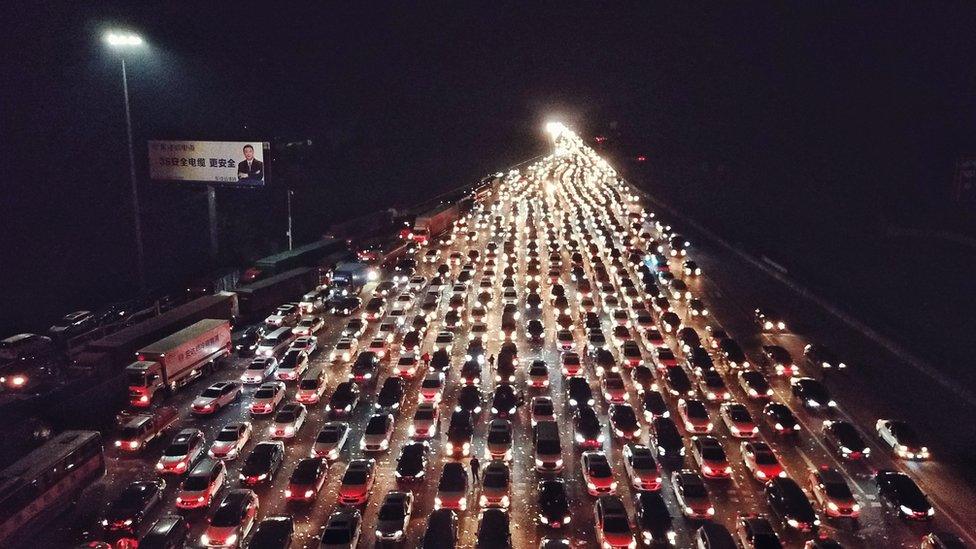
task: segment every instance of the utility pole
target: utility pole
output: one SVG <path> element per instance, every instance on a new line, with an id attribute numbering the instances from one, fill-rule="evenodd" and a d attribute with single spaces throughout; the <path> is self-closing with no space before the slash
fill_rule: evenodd
<path id="1" fill-rule="evenodd" d="M 287 227 L 288 247 L 289 251 L 293 249 L 293 232 L 292 209 L 292 202 L 293 190 L 287 188 L 286 192 L 287 214 Z"/>

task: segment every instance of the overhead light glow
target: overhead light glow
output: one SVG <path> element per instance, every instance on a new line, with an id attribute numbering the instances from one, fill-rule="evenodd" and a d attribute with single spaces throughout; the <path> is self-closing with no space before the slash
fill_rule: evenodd
<path id="1" fill-rule="evenodd" d="M 105 34 L 105 41 L 111 46 L 116 47 L 139 46 L 143 44 L 143 40 L 141 36 L 130 32 L 111 31 Z"/>

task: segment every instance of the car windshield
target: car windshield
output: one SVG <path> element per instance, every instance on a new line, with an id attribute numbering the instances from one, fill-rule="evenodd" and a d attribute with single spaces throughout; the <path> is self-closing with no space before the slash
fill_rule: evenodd
<path id="1" fill-rule="evenodd" d="M 368 423 L 365 430 L 365 434 L 370 435 L 374 435 L 385 434 L 386 430 L 386 419 L 382 417 L 371 418 Z"/>
<path id="2" fill-rule="evenodd" d="M 685 497 L 695 498 L 699 498 L 707 496 L 707 492 L 703 484 L 701 484 L 694 482 L 686 482 L 683 486 L 683 493 Z"/>
<path id="3" fill-rule="evenodd" d="M 705 446 L 701 452 L 703 459 L 711 461 L 725 461 L 725 456 L 724 452 L 721 447 L 717 446 Z"/>
<path id="4" fill-rule="evenodd" d="M 296 484 L 310 484 L 315 481 L 318 471 L 318 465 L 314 462 L 308 461 L 310 462 L 302 462 L 293 472 L 290 480 Z"/>
<path id="5" fill-rule="evenodd" d="M 268 362 L 253 362 L 248 365 L 247 370 L 253 370 L 261 372 L 268 367 Z"/>
<path id="6" fill-rule="evenodd" d="M 729 410 L 729 415 L 733 421 L 738 422 L 747 422 L 751 421 L 751 417 L 747 409 L 743 408 L 734 407 Z"/>
<path id="7" fill-rule="evenodd" d="M 273 398 L 276 392 L 275 389 L 269 388 L 263 388 L 255 392 L 254 399 L 268 399 Z"/>
<path id="8" fill-rule="evenodd" d="M 295 421 L 297 416 L 297 412 L 292 410 L 286 410 L 278 413 L 275 418 L 275 423 L 290 423 Z"/>
<path id="9" fill-rule="evenodd" d="M 640 455 L 633 458 L 633 467 L 637 469 L 652 469 L 656 467 L 656 464 L 654 460 L 651 456 L 644 455 Z"/>
<path id="10" fill-rule="evenodd" d="M 508 474 L 500 471 L 491 473 L 484 475 L 483 483 L 486 488 L 505 488 L 508 484 Z"/>
<path id="11" fill-rule="evenodd" d="M 118 499 L 113 502 L 112 507 L 113 511 L 118 512 L 137 509 L 142 507 L 144 500 L 144 493 L 141 487 L 127 488 L 122 492 Z"/>
<path id="12" fill-rule="evenodd" d="M 336 527 L 330 527 L 325 530 L 321 539 L 322 545 L 336 545 L 338 546 L 350 544 L 351 540 L 351 531 L 344 525 Z"/>
<path id="13" fill-rule="evenodd" d="M 235 527 L 241 524 L 243 512 L 243 506 L 234 505 L 235 502 L 229 502 L 225 500 L 217 509 L 210 521 L 211 526 L 220 527 Z"/>
<path id="14" fill-rule="evenodd" d="M 463 473 L 455 472 L 448 470 L 441 477 L 439 484 L 439 490 L 444 491 L 459 491 L 465 488 L 465 478 Z"/>
<path id="15" fill-rule="evenodd" d="M 616 515 L 611 515 L 606 517 L 605 516 L 604 527 L 605 531 L 612 532 L 629 532 L 630 527 L 627 518 Z"/>
<path id="16" fill-rule="evenodd" d="M 189 450 L 189 444 L 170 444 L 164 451 L 163 455 L 167 457 L 181 457 L 187 455 Z"/>
<path id="17" fill-rule="evenodd" d="M 319 433 L 316 439 L 316 442 L 321 443 L 334 443 L 338 441 L 340 434 L 338 430 L 330 430 L 324 430 Z"/>
<path id="18" fill-rule="evenodd" d="M 612 476 L 612 471 L 607 461 L 597 459 L 589 461 L 589 470 L 592 475 L 600 477 L 607 477 Z"/>
<path id="19" fill-rule="evenodd" d="M 829 497 L 839 499 L 849 499 L 853 497 L 851 492 L 845 482 L 826 482 L 825 485 L 826 492 Z"/>
<path id="20" fill-rule="evenodd" d="M 441 382 L 440 378 L 425 378 L 422 384 L 422 388 L 437 388 L 441 386 Z"/>
<path id="21" fill-rule="evenodd" d="M 368 477 L 367 471 L 360 469 L 348 469 L 343 478 L 343 484 L 356 485 L 365 484 Z"/>
<path id="22" fill-rule="evenodd" d="M 488 434 L 488 443 L 508 443 L 512 441 L 512 436 L 510 431 L 502 429 L 491 429 Z"/>
<path id="23" fill-rule="evenodd" d="M 772 465 L 778 463 L 774 455 L 771 451 L 760 450 L 756 452 L 755 457 L 756 463 L 764 465 Z"/>
<path id="24" fill-rule="evenodd" d="M 396 503 L 382 505 L 377 516 L 379 520 L 402 520 L 404 517 L 404 510 L 402 504 Z"/>
<path id="25" fill-rule="evenodd" d="M 218 387 L 210 387 L 201 393 L 201 398 L 215 398 L 221 395 L 222 389 Z"/>

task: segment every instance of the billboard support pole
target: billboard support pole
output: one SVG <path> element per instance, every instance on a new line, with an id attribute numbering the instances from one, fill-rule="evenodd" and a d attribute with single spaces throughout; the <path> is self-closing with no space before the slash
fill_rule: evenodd
<path id="1" fill-rule="evenodd" d="M 209 229 L 210 257 L 212 264 L 216 265 L 218 257 L 219 248 L 218 239 L 218 231 L 216 207 L 216 194 L 214 185 L 207 185 L 207 191 L 208 213 Z"/>
<path id="2" fill-rule="evenodd" d="M 136 250 L 137 267 L 140 293 L 145 293 L 147 289 L 141 222 L 133 146 L 133 135 L 130 110 L 125 57 L 121 56 L 122 79 L 123 87 L 125 115 L 127 135 L 130 175 Z"/>
<path id="3" fill-rule="evenodd" d="M 290 188 L 286 190 L 287 214 L 287 227 L 288 249 L 291 250 L 293 249 L 293 242 L 292 219 L 292 206 L 291 199 L 292 201 L 293 192 Z"/>

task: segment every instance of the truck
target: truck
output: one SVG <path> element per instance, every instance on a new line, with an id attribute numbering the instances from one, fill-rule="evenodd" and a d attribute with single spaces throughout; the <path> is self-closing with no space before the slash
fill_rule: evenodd
<path id="1" fill-rule="evenodd" d="M 332 238 L 324 238 L 291 250 L 284 251 L 258 260 L 254 265 L 243 272 L 240 277 L 240 283 L 247 284 L 301 267 L 309 267 L 315 265 L 318 260 L 332 253 L 345 249 L 348 244 L 343 240 Z"/>
<path id="2" fill-rule="evenodd" d="M 371 277 L 376 275 L 375 271 L 366 263 L 356 262 L 345 262 L 337 265 L 332 275 L 332 297 L 341 296 L 356 296 L 362 288 Z"/>
<path id="3" fill-rule="evenodd" d="M 114 446 L 121 451 L 131 453 L 139 452 L 154 440 L 164 435 L 169 428 L 175 424 L 179 417 L 176 408 L 170 407 L 161 407 L 154 412 L 147 412 L 131 414 L 120 414 L 117 418 L 117 423 L 120 429 L 119 437 L 114 441 Z"/>
<path id="4" fill-rule="evenodd" d="M 412 240 L 419 244 L 423 244 L 439 235 L 449 228 L 453 222 L 457 220 L 459 216 L 459 209 L 457 204 L 453 202 L 440 204 L 424 214 L 418 215 L 415 221 L 410 236 Z"/>
<path id="5" fill-rule="evenodd" d="M 259 320 L 264 318 L 280 305 L 287 302 L 297 300 L 317 286 L 318 280 L 318 269 L 307 267 L 290 270 L 268 278 L 237 288 L 236 293 L 238 297 L 241 317 L 247 320 Z"/>
<path id="6" fill-rule="evenodd" d="M 231 352 L 231 330 L 229 321 L 220 319 L 204 319 L 167 337 L 139 350 L 136 355 L 136 361 L 126 367 L 125 372 L 128 386 L 130 406 L 141 408 L 150 406 L 158 392 L 171 393 L 215 368 L 221 359 Z"/>
<path id="7" fill-rule="evenodd" d="M 201 297 L 174 308 L 164 313 L 113 333 L 107 336 L 89 343 L 75 359 L 71 366 L 72 371 L 86 378 L 105 378 L 121 375 L 125 366 L 129 364 L 137 350 L 164 337 L 204 319 L 220 319 L 233 321 L 239 313 L 237 293 L 220 292 L 213 295 Z"/>

